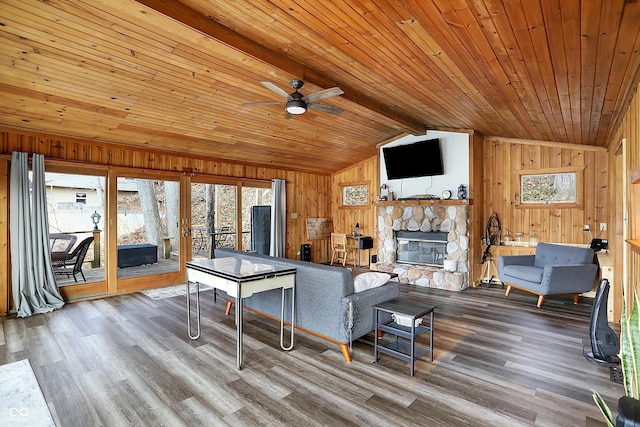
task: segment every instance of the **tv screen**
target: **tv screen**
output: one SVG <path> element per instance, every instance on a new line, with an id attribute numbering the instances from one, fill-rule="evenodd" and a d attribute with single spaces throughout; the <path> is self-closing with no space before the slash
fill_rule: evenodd
<path id="1" fill-rule="evenodd" d="M 388 179 L 396 179 L 440 175 L 444 174 L 442 158 L 439 139 L 429 139 L 409 144 L 390 147 L 383 147 L 383 153 Z"/>

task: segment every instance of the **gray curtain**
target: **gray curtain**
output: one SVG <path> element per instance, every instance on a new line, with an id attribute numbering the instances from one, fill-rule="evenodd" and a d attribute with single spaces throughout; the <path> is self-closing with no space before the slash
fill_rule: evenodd
<path id="1" fill-rule="evenodd" d="M 48 222 L 45 187 L 44 156 L 35 154 L 32 161 L 33 175 L 32 190 L 33 204 L 30 203 L 28 153 L 13 152 L 12 156 L 10 178 L 10 228 L 12 275 L 12 294 L 18 317 L 28 317 L 34 314 L 49 312 L 62 307 L 64 302 L 56 286 L 50 259 Z"/>
<path id="2" fill-rule="evenodd" d="M 271 225 L 270 246 L 270 255 L 278 257 L 286 257 L 286 181 L 278 179 L 274 179 L 272 183 Z"/>

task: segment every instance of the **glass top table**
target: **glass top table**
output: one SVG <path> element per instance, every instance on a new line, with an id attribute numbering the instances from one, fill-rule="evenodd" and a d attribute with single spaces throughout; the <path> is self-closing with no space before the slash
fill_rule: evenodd
<path id="1" fill-rule="evenodd" d="M 199 284 L 207 284 L 224 291 L 231 297 L 236 299 L 235 317 L 236 323 L 236 341 L 237 369 L 241 370 L 243 366 L 243 333 L 242 329 L 243 313 L 243 299 L 256 293 L 280 288 L 282 293 L 281 302 L 281 314 L 280 343 L 282 350 L 292 350 L 294 341 L 295 301 L 295 267 L 287 267 L 274 265 L 267 262 L 256 262 L 236 257 L 225 257 L 223 258 L 195 260 L 186 263 L 187 271 L 187 324 L 189 337 L 194 340 L 199 338 L 200 330 Z M 290 343 L 289 347 L 284 347 L 284 323 L 285 289 L 291 289 L 291 332 Z M 191 320 L 191 308 L 190 283 L 196 283 L 196 312 L 197 320 L 196 333 L 192 333 Z"/>

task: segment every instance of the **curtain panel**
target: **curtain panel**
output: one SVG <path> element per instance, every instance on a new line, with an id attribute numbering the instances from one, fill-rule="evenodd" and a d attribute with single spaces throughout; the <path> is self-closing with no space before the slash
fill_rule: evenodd
<path id="1" fill-rule="evenodd" d="M 32 160 L 32 183 L 29 179 L 28 153 L 12 152 L 10 178 L 10 234 L 12 294 L 18 317 L 28 317 L 34 314 L 49 312 L 61 308 L 65 303 L 56 285 L 51 264 L 44 164 L 44 156 L 34 154 Z"/>
<path id="2" fill-rule="evenodd" d="M 270 255 L 277 257 L 286 257 L 286 180 L 274 179 L 272 182 L 272 195 L 271 218 Z"/>

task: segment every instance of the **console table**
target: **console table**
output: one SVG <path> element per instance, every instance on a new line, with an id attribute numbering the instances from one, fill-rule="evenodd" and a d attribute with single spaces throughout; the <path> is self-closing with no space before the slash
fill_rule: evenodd
<path id="1" fill-rule="evenodd" d="M 294 343 L 295 309 L 295 279 L 296 269 L 292 267 L 284 267 L 272 265 L 265 262 L 260 263 L 234 257 L 226 257 L 222 258 L 195 260 L 186 263 L 187 275 L 186 287 L 187 293 L 187 325 L 189 337 L 194 340 L 200 337 L 199 283 L 210 285 L 216 289 L 224 290 L 229 296 L 236 299 L 235 315 L 236 331 L 236 355 L 237 369 L 241 370 L 243 366 L 243 299 L 249 297 L 255 293 L 281 288 L 282 292 L 281 308 L 280 347 L 286 351 L 292 349 Z M 285 289 L 291 289 L 291 330 L 290 343 L 289 347 L 284 347 L 284 325 Z M 192 334 L 191 319 L 190 282 L 196 283 L 196 334 Z"/>

